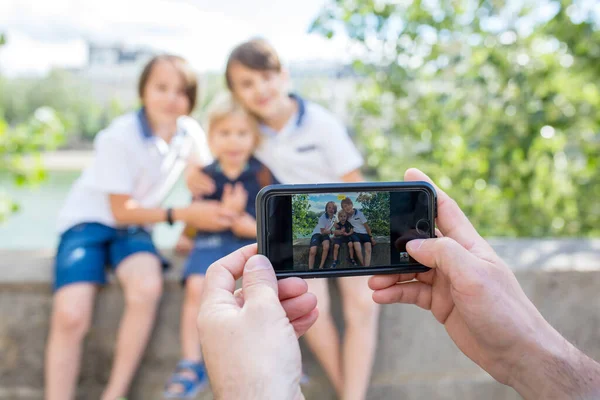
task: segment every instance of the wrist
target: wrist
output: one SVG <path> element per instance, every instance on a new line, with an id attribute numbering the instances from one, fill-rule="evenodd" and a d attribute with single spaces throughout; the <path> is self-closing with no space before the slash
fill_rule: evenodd
<path id="1" fill-rule="evenodd" d="M 519 358 L 513 365 L 508 383 L 512 387 L 525 399 L 533 399 L 546 398 L 550 399 L 573 398 L 589 399 L 596 398 L 600 395 L 600 366 L 576 348 L 546 323 L 547 329 L 542 339 L 538 339 L 528 345 Z"/>
<path id="2" fill-rule="evenodd" d="M 173 221 L 179 221 L 186 222 L 187 224 L 188 214 L 188 209 L 186 208 L 173 208 L 172 211 L 172 217 Z"/>

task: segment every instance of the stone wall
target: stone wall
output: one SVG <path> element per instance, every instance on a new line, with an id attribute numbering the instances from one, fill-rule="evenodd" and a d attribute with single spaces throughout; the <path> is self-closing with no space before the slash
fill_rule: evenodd
<path id="1" fill-rule="evenodd" d="M 496 382 L 457 350 L 440 324 L 427 312 L 412 306 L 390 305 L 382 308 L 377 352 L 368 399 L 468 399 L 505 400 L 519 398 L 513 390 Z M 494 247 L 513 267 L 525 291 L 547 319 L 568 339 L 595 359 L 600 360 L 600 295 L 600 240 L 490 240 Z M 44 349 L 51 306 L 51 252 L 0 252 L 0 399 L 42 399 Z M 156 328 L 129 399 L 160 399 L 163 385 L 179 357 L 178 321 L 182 295 L 175 270 L 168 275 Z M 97 399 L 108 378 L 116 330 L 123 306 L 122 294 L 117 285 L 112 284 L 99 292 L 92 329 L 85 343 L 84 364 L 79 382 L 79 399 Z M 303 344 L 303 358 L 311 381 L 304 389 L 307 399 L 334 399 L 333 393 L 321 369 Z M 335 282 L 331 282 L 334 317 L 343 331 L 340 302 Z M 212 394 L 208 391 L 197 398 L 210 399 Z"/>

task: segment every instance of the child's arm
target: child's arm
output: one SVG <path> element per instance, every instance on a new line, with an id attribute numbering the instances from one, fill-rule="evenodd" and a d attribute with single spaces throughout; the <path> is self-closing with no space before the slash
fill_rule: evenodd
<path id="1" fill-rule="evenodd" d="M 352 236 L 350 235 L 354 234 L 354 230 L 353 227 L 351 227 L 349 232 L 346 233 L 346 236 Z"/>
<path id="2" fill-rule="evenodd" d="M 245 213 L 234 221 L 232 225 L 232 231 L 235 236 L 242 238 L 247 238 L 249 239 L 256 238 L 257 234 L 256 221 L 254 217 L 247 213 Z"/>

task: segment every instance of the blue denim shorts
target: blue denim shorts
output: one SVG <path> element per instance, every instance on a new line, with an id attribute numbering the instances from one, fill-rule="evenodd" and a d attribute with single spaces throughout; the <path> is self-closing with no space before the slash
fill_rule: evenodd
<path id="1" fill-rule="evenodd" d="M 246 239 L 235 236 L 232 232 L 228 232 L 205 234 L 207 233 L 200 233 L 196 236 L 195 241 L 194 248 L 188 257 L 185 263 L 182 279 L 182 284 L 192 275 L 205 275 L 211 264 L 237 250 L 245 246 L 257 242 L 253 239 Z"/>
<path id="2" fill-rule="evenodd" d="M 59 244 L 55 259 L 55 272 L 54 292 L 67 284 L 86 282 L 102 285 L 107 283 L 107 266 L 115 270 L 124 259 L 136 253 L 143 252 L 154 254 L 160 259 L 164 268 L 168 267 L 168 262 L 161 257 L 153 243 L 150 233 L 140 227 L 114 228 L 98 223 L 83 223 L 72 227 L 61 235 Z"/>

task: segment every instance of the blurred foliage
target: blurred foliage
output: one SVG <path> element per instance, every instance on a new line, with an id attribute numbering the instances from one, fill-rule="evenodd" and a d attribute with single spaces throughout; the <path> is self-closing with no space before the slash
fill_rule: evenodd
<path id="1" fill-rule="evenodd" d="M 0 78 L 0 106 L 4 111 L 5 117 L 11 124 L 25 122 L 35 110 L 41 107 L 50 107 L 58 112 L 68 124 L 70 138 L 76 139 L 90 140 L 103 128 L 107 126 L 111 120 L 128 110 L 115 98 L 107 103 L 101 102 L 94 98 L 90 85 L 83 80 L 64 70 L 53 70 L 44 77 L 30 78 Z"/>
<path id="2" fill-rule="evenodd" d="M 372 235 L 377 236 L 390 236 L 390 199 L 389 192 L 360 192 L 356 200 L 362 204 L 361 210 L 364 214 L 367 220 L 367 223 L 371 229 Z"/>
<path id="3" fill-rule="evenodd" d="M 415 166 L 423 170 L 457 201 L 481 233 L 488 236 L 600 236 L 600 67 L 600 16 L 593 14 L 593 1 L 509 2 L 501 0 L 443 0 L 390 2 L 370 0 L 336 0 L 326 5 L 310 29 L 327 37 L 343 34 L 351 38 L 350 54 L 355 58 L 353 66 L 362 78 L 352 104 L 353 124 L 367 157 L 368 172 L 383 180 L 399 180 L 407 167 Z"/>
<path id="4" fill-rule="evenodd" d="M 6 111 L 0 104 L 0 175 L 7 176 L 19 186 L 36 184 L 46 179 L 47 175 L 42 163 L 40 155 L 41 151 L 54 149 L 64 140 L 66 125 L 59 115 L 51 107 L 39 107 L 22 122 L 17 124 L 9 124 L 4 117 Z M 0 223 L 6 219 L 9 214 L 18 210 L 18 205 L 14 203 L 4 190 L 0 190 Z M 0 33 L 0 46 L 5 43 L 5 37 Z"/>

